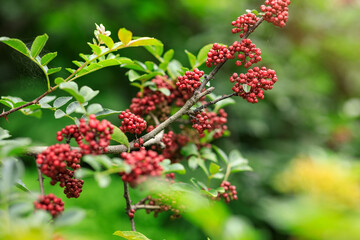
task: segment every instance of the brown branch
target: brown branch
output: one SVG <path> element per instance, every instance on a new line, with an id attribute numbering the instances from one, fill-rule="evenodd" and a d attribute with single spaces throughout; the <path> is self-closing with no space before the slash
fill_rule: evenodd
<path id="1" fill-rule="evenodd" d="M 40 191 L 42 196 L 46 194 L 44 192 L 43 179 L 44 179 L 41 172 L 40 167 L 41 166 L 37 165 L 38 179 L 40 187 Z"/>
<path id="2" fill-rule="evenodd" d="M 223 95 L 223 96 L 216 99 L 212 101 L 208 102 L 197 108 L 193 110 L 189 110 L 188 113 L 189 114 L 194 114 L 201 111 L 202 110 L 206 108 L 211 105 L 215 104 L 220 101 L 224 100 L 224 99 L 232 97 L 237 95 L 237 94 L 235 91 L 234 93 L 226 95 Z"/>
<path id="3" fill-rule="evenodd" d="M 132 208 L 130 195 L 129 192 L 129 186 L 127 182 L 123 181 L 124 185 L 124 193 L 123 197 L 125 198 L 126 202 L 126 212 L 129 213 Z M 135 227 L 135 223 L 134 218 L 130 218 L 131 226 L 132 231 L 136 231 Z"/>
<path id="4" fill-rule="evenodd" d="M 139 204 L 135 204 L 137 205 L 133 205 L 132 208 L 132 209 L 137 210 L 143 209 L 148 210 L 156 210 L 161 209 L 161 207 L 157 205 L 153 205 Z"/>

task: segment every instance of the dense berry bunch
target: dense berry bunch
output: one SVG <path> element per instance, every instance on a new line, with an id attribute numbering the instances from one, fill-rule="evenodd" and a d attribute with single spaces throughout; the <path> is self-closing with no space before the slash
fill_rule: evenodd
<path id="1" fill-rule="evenodd" d="M 226 203 L 228 203 L 232 200 L 236 200 L 238 199 L 237 195 L 236 186 L 229 184 L 231 183 L 227 181 L 223 181 L 220 185 L 220 187 L 223 187 L 225 191 L 223 192 L 225 193 L 218 193 L 217 200 L 220 200 L 222 198 L 224 199 Z"/>
<path id="2" fill-rule="evenodd" d="M 54 185 L 58 182 L 60 183 L 60 187 L 65 187 L 64 192 L 68 198 L 74 197 L 75 198 L 79 197 L 82 190 L 83 180 L 73 178 L 75 170 L 80 168 L 80 165 L 79 165 L 82 154 L 75 150 L 70 150 L 70 146 L 67 144 L 56 144 L 49 147 L 40 154 L 38 154 L 36 162 L 40 165 L 40 169 L 43 174 L 51 178 L 50 184 Z"/>
<path id="3" fill-rule="evenodd" d="M 237 18 L 236 21 L 232 21 L 232 23 L 231 23 L 235 28 L 232 29 L 232 33 L 239 33 L 240 31 L 240 38 L 242 38 L 251 27 L 254 26 L 258 19 L 254 13 L 249 12 L 246 14 L 244 14 Z"/>
<path id="4" fill-rule="evenodd" d="M 140 148 L 144 143 L 144 140 L 141 138 L 137 139 L 137 142 L 134 143 L 134 147 L 136 148 Z"/>
<path id="5" fill-rule="evenodd" d="M 72 178 L 71 178 L 66 181 L 64 192 L 68 198 L 77 198 L 79 197 L 81 192 L 82 192 L 82 188 L 84 181 L 80 179 Z"/>
<path id="6" fill-rule="evenodd" d="M 251 65 L 260 61 L 261 61 L 261 50 L 258 48 L 256 48 L 254 43 L 249 39 L 243 39 L 240 44 L 238 41 L 235 41 L 233 45 L 229 47 L 229 55 L 230 55 L 234 56 L 236 52 L 240 53 L 236 56 L 239 60 L 236 61 L 236 66 L 241 66 L 245 62 L 244 67 L 247 68 L 251 66 Z M 248 58 L 251 60 L 246 61 L 246 58 Z"/>
<path id="7" fill-rule="evenodd" d="M 54 184 L 59 181 L 62 183 L 67 179 L 60 178 L 59 180 L 59 176 L 68 175 L 68 171 L 67 167 L 71 168 L 74 170 L 80 168 L 80 160 L 82 156 L 78 151 L 74 150 L 70 150 L 70 146 L 67 144 L 57 144 L 50 146 L 45 150 L 41 153 L 37 155 L 36 163 L 40 165 L 40 169 L 43 174 L 51 178 Z"/>
<path id="8" fill-rule="evenodd" d="M 126 111 L 122 111 L 119 115 L 119 119 L 123 119 L 121 122 L 120 130 L 124 132 L 129 132 L 133 134 L 141 134 L 141 132 L 145 130 L 147 126 L 147 122 L 142 118 L 134 114 L 128 109 Z"/>
<path id="9" fill-rule="evenodd" d="M 199 86 L 200 88 L 201 83 L 200 79 L 204 74 L 204 72 L 199 70 L 196 67 L 193 72 L 189 71 L 186 71 L 184 76 L 179 76 L 176 85 L 180 91 L 188 93 L 190 96 Z"/>
<path id="10" fill-rule="evenodd" d="M 272 89 L 277 79 L 275 71 L 271 69 L 266 69 L 266 67 L 259 68 L 255 66 L 253 69 L 249 69 L 247 73 L 245 74 L 242 73 L 239 75 L 236 73 L 233 74 L 230 79 L 231 82 L 236 82 L 232 90 L 237 93 L 237 94 L 251 103 L 257 103 L 259 99 L 264 99 L 264 90 Z M 244 90 L 243 84 L 245 84 L 250 88 L 249 92 Z"/>
<path id="11" fill-rule="evenodd" d="M 206 62 L 206 66 L 209 67 L 213 66 L 211 65 L 216 65 L 221 63 L 225 61 L 225 57 L 231 59 L 229 58 L 233 58 L 233 55 L 228 55 L 228 53 L 229 51 L 225 45 L 221 45 L 217 43 L 214 43 L 212 49 L 210 49 L 207 55 L 208 57 Z"/>
<path id="12" fill-rule="evenodd" d="M 175 97 L 174 92 L 173 94 L 174 89 L 167 78 L 163 76 L 156 76 L 152 81 L 156 86 L 157 89 L 168 89 L 171 93 L 168 97 L 160 91 L 154 91 L 148 87 L 144 88 L 143 93 L 139 92 L 137 93 L 136 97 L 132 99 L 130 107 L 131 112 L 137 115 L 144 115 L 156 110 L 158 105 L 165 102 L 170 103 L 174 101 Z"/>
<path id="13" fill-rule="evenodd" d="M 201 137 L 205 136 L 204 135 L 204 131 L 207 130 L 210 132 L 215 130 L 216 131 L 213 137 L 218 138 L 222 136 L 227 127 L 225 124 L 227 123 L 227 113 L 222 109 L 219 110 L 219 115 L 218 115 L 214 112 L 205 112 L 205 111 L 198 114 L 196 116 L 192 121 L 193 125 L 191 126 L 198 131 Z"/>
<path id="14" fill-rule="evenodd" d="M 172 219 L 177 219 L 181 217 L 181 213 L 185 210 L 185 206 L 178 206 L 177 201 L 176 203 L 176 198 L 171 196 L 172 195 L 164 194 L 158 194 L 157 198 L 153 198 L 150 196 L 148 196 L 146 201 L 145 203 L 151 206 L 156 206 L 160 207 L 157 209 L 147 209 L 146 212 L 148 214 L 152 212 L 154 213 L 154 217 L 157 217 L 159 213 L 167 211 L 169 211 L 173 214 L 169 217 Z"/>
<path id="15" fill-rule="evenodd" d="M 78 126 L 74 124 L 75 125 L 69 125 L 64 128 L 60 131 L 57 132 L 57 141 L 62 142 L 65 135 L 65 139 L 66 137 L 67 142 L 70 142 L 71 138 L 74 138 L 77 142 L 81 142 L 81 141 L 83 137 L 80 132 Z"/>
<path id="16" fill-rule="evenodd" d="M 182 156 L 180 153 L 180 149 L 184 146 L 189 142 L 189 138 L 185 135 L 180 134 L 176 134 L 172 131 L 168 131 L 170 132 L 164 134 L 162 140 L 161 140 L 165 145 L 165 149 L 163 149 L 162 156 L 163 154 L 164 158 L 169 159 L 173 162 L 176 162 L 182 158 Z"/>
<path id="17" fill-rule="evenodd" d="M 80 119 L 79 130 L 82 135 L 84 139 L 88 144 L 82 143 L 84 142 L 79 141 L 78 144 L 81 149 L 83 154 L 95 154 L 93 155 L 101 154 L 107 152 L 107 148 L 110 142 L 111 136 L 113 132 L 113 125 L 108 121 L 104 119 L 101 121 L 97 120 L 95 114 L 91 114 L 87 124 L 84 118 Z"/>
<path id="18" fill-rule="evenodd" d="M 35 209 L 41 209 L 49 212 L 52 216 L 54 218 L 56 217 L 64 211 L 64 205 L 63 201 L 59 198 L 58 198 L 53 194 L 47 194 L 49 195 L 44 195 L 40 196 L 38 200 L 34 202 L 34 205 Z"/>
<path id="19" fill-rule="evenodd" d="M 118 173 L 122 176 L 122 180 L 127 182 L 133 187 L 146 180 L 148 176 L 160 176 L 162 172 L 163 168 L 158 164 L 164 160 L 164 158 L 162 155 L 158 155 L 155 151 L 142 149 L 139 151 L 133 151 L 130 153 L 125 152 L 121 153 L 121 158 L 123 158 L 126 164 L 131 165 L 131 172 L 129 173 L 122 172 Z"/>
<path id="20" fill-rule="evenodd" d="M 285 26 L 288 19 L 288 5 L 290 4 L 290 0 L 265 0 L 265 5 L 261 5 L 260 10 L 265 13 L 264 15 L 264 19 L 268 22 L 272 23 L 276 26 L 283 27 Z"/>

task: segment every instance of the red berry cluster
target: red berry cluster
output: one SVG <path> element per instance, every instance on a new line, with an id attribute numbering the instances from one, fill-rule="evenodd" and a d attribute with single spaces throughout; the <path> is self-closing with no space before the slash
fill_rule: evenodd
<path id="1" fill-rule="evenodd" d="M 225 45 L 221 45 L 217 43 L 214 43 L 212 49 L 210 49 L 207 55 L 208 57 L 206 62 L 206 66 L 209 67 L 210 67 L 213 65 L 217 65 L 225 61 L 225 57 L 230 59 L 232 56 L 227 54 L 229 51 Z"/>
<path id="2" fill-rule="evenodd" d="M 173 162 L 177 162 L 178 160 L 182 158 L 182 156 L 180 153 L 180 149 L 184 146 L 189 142 L 189 138 L 185 135 L 180 134 L 176 134 L 172 131 L 168 131 L 170 132 L 164 134 L 162 140 L 161 140 L 165 145 L 165 149 L 163 149 L 163 153 L 161 154 L 165 157 L 163 158 L 169 159 Z"/>
<path id="3" fill-rule="evenodd" d="M 283 27 L 285 26 L 288 19 L 288 5 L 290 5 L 290 0 L 265 0 L 265 5 L 261 5 L 260 10 L 265 13 L 264 16 L 264 20 L 273 24 L 276 26 Z"/>
<path id="4" fill-rule="evenodd" d="M 210 132 L 215 130 L 216 131 L 213 137 L 218 138 L 222 136 L 227 127 L 225 124 L 227 123 L 227 113 L 222 109 L 219 110 L 219 115 L 218 115 L 214 112 L 202 112 L 196 115 L 196 116 L 192 121 L 193 125 L 191 126 L 198 131 L 201 137 L 205 136 L 203 131 L 208 130 L 208 132 Z"/>
<path id="5" fill-rule="evenodd" d="M 232 21 L 232 23 L 231 23 L 235 28 L 232 29 L 232 33 L 239 33 L 240 31 L 240 38 L 242 38 L 251 27 L 255 25 L 259 18 L 253 13 L 249 12 L 246 14 L 244 14 L 237 18 L 236 21 Z"/>
<path id="6" fill-rule="evenodd" d="M 113 132 L 113 126 L 109 121 L 105 120 L 99 121 L 94 114 L 90 114 L 88 124 L 85 119 L 80 119 L 80 123 L 79 126 L 73 125 L 69 125 L 57 132 L 57 140 L 62 141 L 65 135 L 67 142 L 70 142 L 70 138 L 74 138 L 81 149 L 81 154 L 101 154 L 107 151 L 107 147 L 110 143 L 111 135 Z M 83 138 L 88 144 L 83 143 L 82 140 Z"/>
<path id="7" fill-rule="evenodd" d="M 192 95 L 195 90 L 199 87 L 200 87 L 201 83 L 200 79 L 204 74 L 204 72 L 199 70 L 196 67 L 193 72 L 189 71 L 186 71 L 184 76 L 179 76 L 176 85 L 180 91 L 185 92 L 190 95 Z"/>
<path id="8" fill-rule="evenodd" d="M 51 184 L 54 185 L 59 181 L 61 187 L 65 187 L 64 193 L 66 194 L 68 198 L 74 197 L 75 198 L 79 197 L 82 190 L 83 180 L 75 179 L 73 178 L 75 170 L 80 168 L 80 165 L 79 165 L 82 154 L 75 150 L 70 150 L 70 146 L 67 144 L 57 144 L 50 146 L 41 153 L 37 155 L 36 163 L 40 165 L 40 169 L 43 174 L 51 178 Z"/>
<path id="9" fill-rule="evenodd" d="M 74 178 L 69 178 L 71 179 L 68 179 L 65 185 L 64 193 L 65 193 L 68 198 L 78 198 L 80 195 L 82 191 L 82 187 L 84 182 L 83 180 Z"/>
<path id="10" fill-rule="evenodd" d="M 128 109 L 126 111 L 122 111 L 119 115 L 119 119 L 123 119 L 121 122 L 120 130 L 124 132 L 129 132 L 133 134 L 141 134 L 141 132 L 145 130 L 147 126 L 147 122 L 142 118 L 134 114 Z"/>
<path id="11" fill-rule="evenodd" d="M 132 188 L 133 187 L 146 180 L 148 176 L 160 176 L 162 172 L 163 168 L 158 164 L 164 160 L 164 158 L 162 155 L 158 155 L 155 151 L 142 149 L 139 151 L 133 151 L 129 153 L 125 152 L 121 153 L 121 158 L 123 158 L 126 164 L 131 165 L 131 172 L 129 173 L 122 172 L 118 173 L 122 176 L 122 180 L 128 182 Z"/>
<path id="12" fill-rule="evenodd" d="M 86 123 L 85 119 L 80 119 L 79 130 L 82 135 L 84 139 L 88 144 L 86 144 L 81 141 L 78 142 L 78 144 L 81 149 L 83 154 L 91 154 L 95 155 L 100 154 L 107 152 L 107 148 L 110 142 L 111 136 L 113 132 L 113 125 L 108 121 L 104 119 L 101 121 L 97 120 L 95 115 L 91 114 L 89 117 L 88 123 Z"/>
<path id="13" fill-rule="evenodd" d="M 226 203 L 228 203 L 232 200 L 236 200 L 238 199 L 237 195 L 236 186 L 229 184 L 231 183 L 227 181 L 223 181 L 220 185 L 220 187 L 223 187 L 225 191 L 224 193 L 218 193 L 218 195 L 216 199 L 219 200 L 222 198 L 224 199 Z"/>
<path id="14" fill-rule="evenodd" d="M 181 217 L 181 213 L 185 210 L 185 206 L 174 206 L 177 205 L 176 198 L 166 194 L 158 194 L 157 198 L 153 198 L 149 195 L 145 203 L 148 205 L 154 206 L 158 206 L 160 208 L 156 209 L 147 209 L 146 212 L 148 214 L 152 212 L 154 213 L 154 217 L 157 217 L 159 213 L 167 211 L 169 211 L 173 214 L 170 217 L 170 219 L 177 219 Z"/>
<path id="15" fill-rule="evenodd" d="M 166 102 L 171 103 L 175 99 L 174 90 L 172 86 L 168 81 L 167 77 L 157 76 L 151 81 L 156 84 L 156 88 L 159 89 L 164 88 L 170 90 L 171 94 L 167 96 L 160 91 L 153 91 L 148 87 L 144 88 L 143 93 L 139 92 L 137 93 L 136 97 L 132 99 L 130 107 L 131 112 L 137 115 L 144 115 L 155 110 L 160 103 Z"/>
<path id="16" fill-rule="evenodd" d="M 259 99 L 264 99 L 264 90 L 272 89 L 277 79 L 275 71 L 271 69 L 266 69 L 266 67 L 259 68 L 255 66 L 253 69 L 249 69 L 246 74 L 241 73 L 239 76 L 236 72 L 230 78 L 230 82 L 236 82 L 232 90 L 237 93 L 237 94 L 251 103 L 257 103 Z M 243 84 L 245 84 L 250 87 L 249 91 L 245 92 Z"/>
<path id="17" fill-rule="evenodd" d="M 56 217 L 64 211 L 64 204 L 61 198 L 57 198 L 54 194 L 49 194 L 47 195 L 43 195 L 39 197 L 37 201 L 34 202 L 34 205 L 35 209 L 42 209 L 49 212 L 52 216 L 54 218 Z"/>
<path id="18" fill-rule="evenodd" d="M 256 48 L 254 43 L 249 39 L 243 39 L 241 43 L 237 41 L 235 41 L 233 45 L 229 47 L 229 52 L 231 52 L 227 55 L 231 55 L 234 56 L 236 52 L 240 53 L 236 56 L 239 60 L 236 61 L 236 65 L 241 67 L 242 63 L 245 63 L 243 67 L 247 68 L 251 66 L 251 65 L 260 61 L 261 61 L 261 50 L 258 48 Z M 247 61 L 246 60 L 247 56 L 251 60 Z"/>

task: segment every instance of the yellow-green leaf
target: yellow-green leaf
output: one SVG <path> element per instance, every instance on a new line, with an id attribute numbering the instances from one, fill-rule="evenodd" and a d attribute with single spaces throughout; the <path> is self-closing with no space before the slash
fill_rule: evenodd
<path id="1" fill-rule="evenodd" d="M 129 146 L 129 142 L 128 139 L 124 133 L 117 127 L 113 125 L 114 128 L 113 133 L 111 136 L 111 139 L 117 142 L 126 146 L 127 147 Z"/>
<path id="2" fill-rule="evenodd" d="M 144 235 L 138 232 L 132 231 L 116 231 L 113 235 L 119 236 L 128 240 L 151 240 L 148 238 Z"/>
<path id="3" fill-rule="evenodd" d="M 26 46 L 21 40 L 17 39 L 13 39 L 6 37 L 0 37 L 0 42 L 2 42 L 13 48 L 23 54 L 29 57 L 30 57 L 29 49 Z"/>
<path id="4" fill-rule="evenodd" d="M 34 59 L 35 58 L 39 55 L 46 43 L 48 39 L 48 35 L 46 34 L 42 34 L 44 35 L 37 36 L 32 44 L 31 49 L 31 55 Z"/>
<path id="5" fill-rule="evenodd" d="M 134 47 L 137 46 L 150 46 L 148 45 L 157 46 L 161 46 L 163 45 L 162 42 L 154 38 L 144 37 L 140 38 L 139 38 L 130 42 L 129 42 L 128 46 Z"/>
<path id="6" fill-rule="evenodd" d="M 126 45 L 131 41 L 132 37 L 132 32 L 124 28 L 120 28 L 122 29 L 119 29 L 118 33 L 118 37 L 121 42 L 125 45 Z"/>

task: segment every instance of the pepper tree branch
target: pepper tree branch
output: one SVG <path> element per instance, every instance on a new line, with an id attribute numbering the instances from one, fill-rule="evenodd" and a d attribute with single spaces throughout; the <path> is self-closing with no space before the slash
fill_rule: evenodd
<path id="1" fill-rule="evenodd" d="M 217 65 L 205 78 L 205 79 L 200 86 L 194 93 L 192 97 L 188 99 L 184 106 L 178 111 L 156 127 L 154 130 L 149 133 L 141 137 L 144 141 L 144 146 L 150 145 L 149 143 L 153 144 L 158 141 L 160 141 L 156 136 L 168 126 L 172 123 L 178 119 L 183 115 L 188 113 L 191 107 L 201 98 L 211 93 L 215 88 L 211 87 L 205 90 L 206 85 L 217 73 L 220 70 L 227 60 L 225 57 L 225 61 Z M 128 151 L 128 147 L 124 145 L 110 145 L 107 152 L 109 154 L 117 154 L 123 152 Z M 242 39 L 248 38 L 249 35 L 265 20 L 262 16 L 246 33 Z M 45 147 L 33 147 L 29 149 L 27 154 L 34 155 L 41 152 L 47 148 Z M 231 97 L 228 94 L 213 101 L 215 103 L 224 99 L 223 97 L 227 96 Z M 133 140 L 129 145 L 130 150 L 135 149 Z M 201 106 L 199 110 L 195 109 L 194 112 L 199 111 L 204 108 L 210 105 L 210 103 L 205 106 Z M 7 116 L 6 112 L 0 115 L 0 117 Z M 72 149 L 80 149 L 75 147 Z M 72 76 L 70 74 L 69 78 Z M 151 141 L 148 143 L 146 142 Z"/>
<path id="2" fill-rule="evenodd" d="M 124 181 L 123 184 L 124 182 L 124 193 L 123 197 L 125 198 L 126 202 L 126 212 L 129 213 L 132 208 L 131 203 L 131 199 L 129 193 L 129 187 L 128 183 Z M 135 227 L 135 223 L 134 218 L 130 218 L 131 226 L 132 231 L 136 231 Z"/>
<path id="3" fill-rule="evenodd" d="M 232 97 L 237 95 L 237 94 L 235 91 L 234 93 L 226 95 L 224 95 L 212 101 L 206 103 L 201 106 L 196 108 L 197 109 L 191 110 L 190 110 L 186 113 L 190 114 L 194 114 L 201 111 L 202 110 L 206 108 L 211 105 L 215 104 L 220 101 L 224 100 L 224 99 Z"/>

